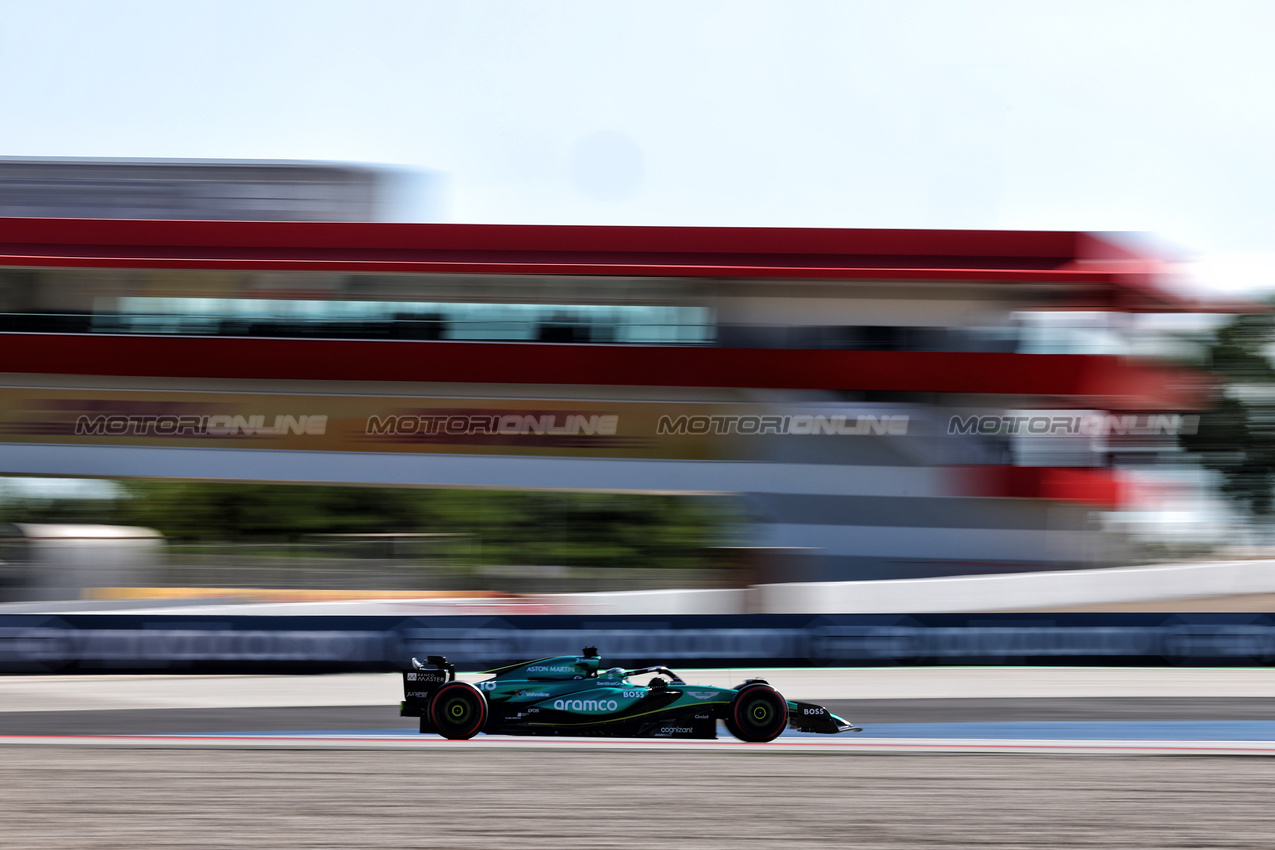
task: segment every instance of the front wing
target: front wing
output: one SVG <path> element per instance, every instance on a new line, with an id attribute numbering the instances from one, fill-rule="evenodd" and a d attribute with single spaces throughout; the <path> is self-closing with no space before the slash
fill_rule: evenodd
<path id="1" fill-rule="evenodd" d="M 825 707 L 811 703 L 796 701 L 788 701 L 789 717 L 788 726 L 798 731 L 811 733 L 834 734 L 848 731 L 857 732 L 862 730 L 848 721 L 832 713 Z"/>

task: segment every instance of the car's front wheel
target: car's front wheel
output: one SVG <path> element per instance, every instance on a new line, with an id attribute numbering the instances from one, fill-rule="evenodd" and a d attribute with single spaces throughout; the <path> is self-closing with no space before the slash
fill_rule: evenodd
<path id="1" fill-rule="evenodd" d="M 484 695 L 474 686 L 464 682 L 454 681 L 445 684 L 437 689 L 430 700 L 428 711 L 430 721 L 435 731 L 448 739 L 469 739 L 481 731 L 487 720 L 488 708 Z"/>
<path id="2" fill-rule="evenodd" d="M 772 688 L 764 684 L 750 684 L 737 691 L 729 707 L 725 721 L 727 728 L 734 737 L 747 742 L 768 742 L 779 736 L 787 726 L 788 716 L 787 704 L 783 697 Z"/>

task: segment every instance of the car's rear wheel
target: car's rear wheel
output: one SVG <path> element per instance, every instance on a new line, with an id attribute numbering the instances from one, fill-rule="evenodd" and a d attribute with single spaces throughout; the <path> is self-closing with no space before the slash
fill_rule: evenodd
<path id="1" fill-rule="evenodd" d="M 788 716 L 787 704 L 783 697 L 772 688 L 764 684 L 751 684 L 736 692 L 729 707 L 725 721 L 727 728 L 734 737 L 747 742 L 768 742 L 779 736 L 787 726 Z"/>
<path id="2" fill-rule="evenodd" d="M 436 690 L 429 703 L 429 719 L 435 731 L 448 739 L 468 739 L 480 732 L 487 720 L 488 708 L 484 695 L 474 686 L 464 682 L 452 681 L 443 685 Z"/>

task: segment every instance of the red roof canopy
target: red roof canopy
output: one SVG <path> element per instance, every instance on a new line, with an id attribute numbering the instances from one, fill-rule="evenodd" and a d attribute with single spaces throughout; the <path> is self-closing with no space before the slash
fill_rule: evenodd
<path id="1" fill-rule="evenodd" d="M 364 340 L 307 340 L 219 337 L 73 335 L 0 333 L 0 360 L 9 371 L 28 373 L 277 380 L 366 381 L 816 389 L 1000 394 L 1067 399 L 1102 409 L 1191 410 L 1206 404 L 1207 381 L 1183 370 L 1100 355 L 1030 355 L 1005 353 L 714 348 L 708 347 Z"/>
<path id="2" fill-rule="evenodd" d="M 1061 289 L 1065 306 L 1150 311 L 1206 310 L 1165 290 L 1156 283 L 1162 264 L 1102 236 L 1073 232 L 567 226 L 0 218 L 0 266 L 286 270 L 335 272 L 596 275 L 954 281 L 1047 284 Z"/>

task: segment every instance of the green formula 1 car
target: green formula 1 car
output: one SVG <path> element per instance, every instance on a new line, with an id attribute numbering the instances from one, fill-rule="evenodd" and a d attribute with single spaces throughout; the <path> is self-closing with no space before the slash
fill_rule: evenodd
<path id="1" fill-rule="evenodd" d="M 429 656 L 424 664 L 412 658 L 412 670 L 403 672 L 405 695 L 399 714 L 420 718 L 420 731 L 465 740 L 481 732 L 493 734 L 684 738 L 711 739 L 716 737 L 719 719 L 735 737 L 748 742 L 770 742 L 789 727 L 799 731 L 832 734 L 860 729 L 816 704 L 786 700 L 762 679 L 751 679 L 733 688 L 690 685 L 665 667 L 599 669 L 602 664 L 595 647 L 586 647 L 582 656 L 562 656 L 529 661 L 485 672 L 494 677 L 474 684 L 456 680 L 455 667 L 442 656 Z M 629 677 L 656 673 L 645 685 L 630 682 Z"/>

